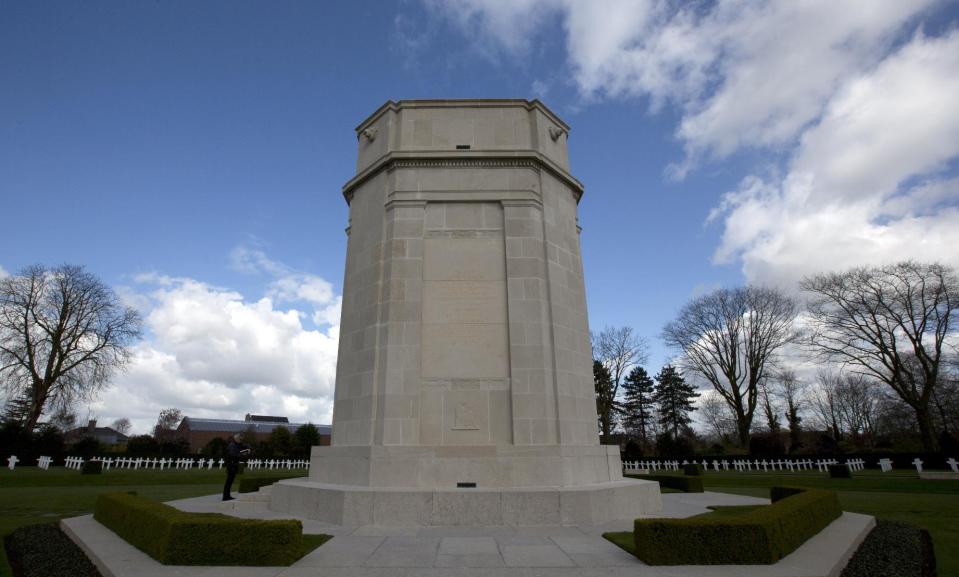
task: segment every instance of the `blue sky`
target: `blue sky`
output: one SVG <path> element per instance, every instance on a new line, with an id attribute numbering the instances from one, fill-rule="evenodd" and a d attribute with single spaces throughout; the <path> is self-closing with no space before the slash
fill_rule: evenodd
<path id="1" fill-rule="evenodd" d="M 580 213 L 591 326 L 630 325 L 649 339 L 652 372 L 670 358 L 656 335 L 690 297 L 712 288 L 753 282 L 793 288 L 802 274 L 911 257 L 957 264 L 959 239 L 959 44 L 957 3 L 928 1 L 819 3 L 705 2 L 687 6 L 654 1 L 491 0 L 401 2 L 3 2 L 0 6 L 0 198 L 4 211 L 0 274 L 10 274 L 31 263 L 83 263 L 144 312 L 148 331 L 129 370 L 82 412 L 106 421 L 126 416 L 145 432 L 163 407 L 175 406 L 192 415 L 236 417 L 248 412 L 274 412 L 316 422 L 328 422 L 345 248 L 347 208 L 339 190 L 355 168 L 355 125 L 389 98 L 540 98 L 573 127 L 569 141 L 572 172 L 587 186 Z"/>

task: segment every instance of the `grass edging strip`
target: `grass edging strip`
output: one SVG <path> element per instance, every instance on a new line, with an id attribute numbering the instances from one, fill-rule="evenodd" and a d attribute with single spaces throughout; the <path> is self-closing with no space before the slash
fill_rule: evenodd
<path id="1" fill-rule="evenodd" d="M 122 538 L 161 563 L 169 565 L 219 565 L 288 566 L 301 557 L 305 551 L 301 522 L 297 520 L 253 520 L 236 518 L 216 513 L 188 513 L 162 503 L 147 500 L 130 493 L 105 493 L 98 496 L 95 507 L 94 518 Z"/>

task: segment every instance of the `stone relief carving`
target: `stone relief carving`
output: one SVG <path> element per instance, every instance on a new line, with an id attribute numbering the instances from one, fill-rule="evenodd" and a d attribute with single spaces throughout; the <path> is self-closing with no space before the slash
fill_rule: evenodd
<path id="1" fill-rule="evenodd" d="M 454 407 L 454 417 L 453 430 L 479 430 L 478 416 L 475 408 L 465 401 L 461 401 Z"/>
<path id="2" fill-rule="evenodd" d="M 550 126 L 548 130 L 550 136 L 553 141 L 557 141 L 561 135 L 566 134 L 566 130 L 555 126 Z"/>
<path id="3" fill-rule="evenodd" d="M 366 138 L 370 142 L 374 141 L 376 137 L 377 133 L 377 128 L 373 127 L 369 127 L 362 130 L 358 136 L 362 136 Z"/>

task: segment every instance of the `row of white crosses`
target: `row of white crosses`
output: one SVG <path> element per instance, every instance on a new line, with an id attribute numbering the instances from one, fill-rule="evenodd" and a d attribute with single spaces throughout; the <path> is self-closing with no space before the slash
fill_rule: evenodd
<path id="1" fill-rule="evenodd" d="M 113 468 L 136 469 L 185 470 L 202 469 L 212 470 L 213 468 L 222 469 L 225 464 L 225 459 L 201 459 L 185 458 L 171 459 L 139 458 L 135 459 L 127 458 L 120 458 L 114 459 L 106 458 L 102 460 L 105 469 Z M 286 469 L 309 468 L 309 460 L 258 460 L 247 463 L 250 468 L 279 469 Z"/>
<path id="2" fill-rule="evenodd" d="M 69 469 L 80 469 L 85 459 L 78 457 L 66 457 L 64 466 Z"/>
<path id="3" fill-rule="evenodd" d="M 267 469 L 271 470 L 278 469 L 297 469 L 304 468 L 308 469 L 310 464 L 308 460 L 251 460 L 247 462 L 247 467 L 250 469 Z"/>
<path id="4" fill-rule="evenodd" d="M 623 462 L 624 470 L 631 471 L 637 471 L 641 470 L 654 471 L 678 470 L 679 466 L 679 462 L 675 461 L 665 461 L 661 462 L 657 461 L 636 461 L 632 462 Z"/>
<path id="5" fill-rule="evenodd" d="M 715 460 L 710 463 L 704 459 L 701 463 L 707 472 L 711 466 L 714 471 L 727 471 L 731 468 L 736 472 L 755 471 L 780 471 L 787 470 L 791 472 L 817 470 L 822 473 L 828 470 L 829 465 L 840 464 L 836 459 L 770 460 L 735 460 L 731 462 L 727 460 Z M 647 460 L 643 461 L 623 461 L 624 471 L 659 471 L 678 470 L 682 466 L 689 465 L 691 461 L 664 461 Z M 867 463 L 862 459 L 849 459 L 844 463 L 853 471 L 861 471 L 865 469 Z M 892 471 L 892 459 L 884 458 L 877 461 L 882 472 Z M 959 473 L 959 461 L 951 457 L 946 462 L 953 472 Z M 917 457 L 912 463 L 916 468 L 917 472 L 921 473 L 923 461 Z M 696 460 L 691 463 L 696 464 Z"/>
<path id="6" fill-rule="evenodd" d="M 861 471 L 865 469 L 865 461 L 862 459 L 852 459 L 846 461 L 846 465 L 853 471 Z"/>
<path id="7" fill-rule="evenodd" d="M 137 458 L 102 458 L 96 459 L 102 463 L 104 470 L 114 469 L 128 469 L 191 470 L 195 468 L 199 470 L 205 469 L 211 470 L 215 467 L 220 470 L 225 464 L 224 459 L 203 459 L 181 458 L 177 459 Z M 256 460 L 247 462 L 250 469 L 266 469 L 270 470 L 289 469 L 308 469 L 310 464 L 309 460 Z M 68 469 L 81 469 L 85 460 L 80 457 L 69 456 L 65 458 L 64 466 Z M 53 461 L 52 457 L 42 456 L 38 459 L 38 467 L 47 471 Z M 14 470 L 20 459 L 12 454 L 7 460 L 9 470 Z"/>

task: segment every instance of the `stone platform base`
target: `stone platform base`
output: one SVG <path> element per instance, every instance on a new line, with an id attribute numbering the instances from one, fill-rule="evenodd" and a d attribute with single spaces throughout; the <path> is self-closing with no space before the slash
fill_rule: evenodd
<path id="1" fill-rule="evenodd" d="M 326 484 L 302 479 L 292 479 L 273 484 L 269 507 L 273 512 L 286 513 L 339 525 L 476 526 L 597 525 L 620 519 L 630 519 L 660 511 L 662 506 L 658 483 L 633 479 L 575 487 L 451 489 L 447 490 L 410 488 L 394 489 Z"/>
<path id="2" fill-rule="evenodd" d="M 460 483 L 472 483 L 482 489 L 511 488 L 574 487 L 607 483 L 623 480 L 619 446 L 591 445 L 585 446 L 539 445 L 532 446 L 456 445 L 446 446 L 422 445 L 418 446 L 316 446 L 312 448 L 309 476 L 311 481 L 324 484 L 387 488 L 407 488 L 449 490 L 457 488 Z"/>

